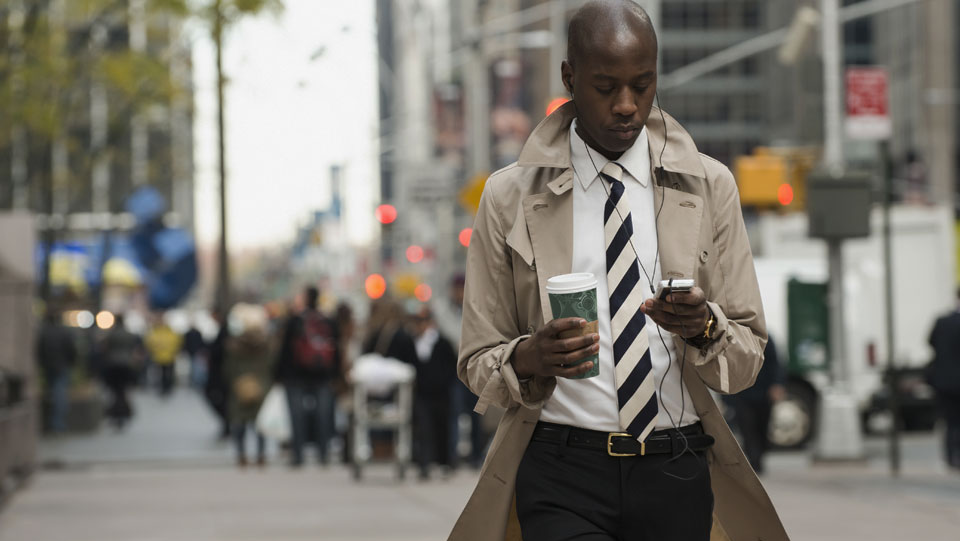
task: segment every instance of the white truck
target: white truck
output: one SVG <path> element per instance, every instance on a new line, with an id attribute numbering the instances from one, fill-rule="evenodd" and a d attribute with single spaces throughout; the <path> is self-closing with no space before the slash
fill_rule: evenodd
<path id="1" fill-rule="evenodd" d="M 769 331 L 785 369 L 788 399 L 775 405 L 770 435 L 774 444 L 783 447 L 803 446 L 816 431 L 818 395 L 830 383 L 829 350 L 826 334 L 829 327 L 826 299 L 827 253 L 825 241 L 807 237 L 807 215 L 800 214 L 762 215 L 751 229 L 756 267 Z M 902 417 L 908 426 L 924 423 L 932 412 L 932 392 L 919 375 L 933 354 L 927 342 L 935 318 L 955 307 L 957 247 L 954 240 L 955 224 L 952 210 L 945 206 L 897 206 L 891 212 L 895 367 L 905 374 L 898 393 L 905 407 Z M 887 362 L 886 319 L 882 209 L 878 206 L 871 212 L 871 237 L 847 240 L 843 245 L 845 358 L 852 389 L 861 410 L 866 430 L 883 430 L 893 420 L 885 411 L 884 375 Z"/>

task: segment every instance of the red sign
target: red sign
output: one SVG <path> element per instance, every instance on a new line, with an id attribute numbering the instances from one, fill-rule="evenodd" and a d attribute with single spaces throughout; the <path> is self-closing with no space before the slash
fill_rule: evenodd
<path id="1" fill-rule="evenodd" d="M 847 115 L 846 130 L 849 137 L 856 139 L 882 139 L 889 138 L 892 133 L 892 125 L 888 108 L 888 77 L 886 69 L 881 67 L 852 67 L 846 69 L 846 111 Z"/>

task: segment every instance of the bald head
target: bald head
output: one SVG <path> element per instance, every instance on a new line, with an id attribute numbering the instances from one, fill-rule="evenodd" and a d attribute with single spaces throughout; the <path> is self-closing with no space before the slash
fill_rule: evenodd
<path id="1" fill-rule="evenodd" d="M 592 0 L 581 7 L 571 19 L 568 28 L 568 41 L 567 60 L 572 66 L 598 45 L 610 40 L 630 36 L 651 40 L 655 49 L 657 45 L 656 33 L 648 15 L 643 8 L 631 0 Z"/>

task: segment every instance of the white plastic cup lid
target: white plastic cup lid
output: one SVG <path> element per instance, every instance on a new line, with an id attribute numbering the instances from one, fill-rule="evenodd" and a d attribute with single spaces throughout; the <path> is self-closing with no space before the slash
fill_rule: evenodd
<path id="1" fill-rule="evenodd" d="M 597 281 L 595 277 L 592 273 L 572 273 L 554 276 L 548 279 L 546 289 L 548 293 L 562 294 L 579 292 L 597 288 Z"/>

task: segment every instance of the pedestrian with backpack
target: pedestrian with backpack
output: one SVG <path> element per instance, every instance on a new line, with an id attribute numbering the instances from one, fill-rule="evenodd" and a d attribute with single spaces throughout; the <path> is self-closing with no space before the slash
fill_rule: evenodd
<path id="1" fill-rule="evenodd" d="M 334 386 L 342 365 L 339 334 L 336 323 L 318 310 L 319 290 L 312 285 L 305 290 L 305 310 L 289 318 L 284 329 L 280 354 L 275 371 L 275 379 L 285 387 L 290 409 L 292 435 L 290 446 L 292 467 L 300 467 L 303 463 L 303 447 L 313 426 L 319 461 L 324 465 L 329 462 L 329 442 L 334 432 L 334 413 L 335 401 Z"/>

